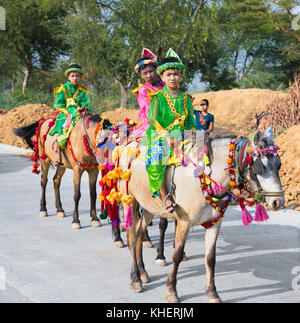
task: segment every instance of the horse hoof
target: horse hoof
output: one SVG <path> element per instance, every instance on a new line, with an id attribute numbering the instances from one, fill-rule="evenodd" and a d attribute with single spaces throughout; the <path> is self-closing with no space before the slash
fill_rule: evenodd
<path id="1" fill-rule="evenodd" d="M 40 217 L 47 217 L 48 215 L 47 211 L 40 211 L 40 214 L 39 212 Z"/>
<path id="2" fill-rule="evenodd" d="M 149 283 L 150 281 L 149 277 L 147 273 L 148 272 L 145 272 L 140 275 L 142 283 Z"/>
<path id="3" fill-rule="evenodd" d="M 91 222 L 91 226 L 94 227 L 100 227 L 101 225 L 100 221 L 94 220 L 92 221 Z"/>
<path id="4" fill-rule="evenodd" d="M 64 218 L 65 216 L 65 215 L 64 211 L 57 211 L 56 214 L 58 218 Z"/>
<path id="5" fill-rule="evenodd" d="M 114 247 L 118 248 L 122 248 L 126 246 L 124 245 L 123 241 L 115 241 L 114 243 Z"/>
<path id="6" fill-rule="evenodd" d="M 80 229 L 81 227 L 80 223 L 72 223 L 72 229 Z"/>
<path id="7" fill-rule="evenodd" d="M 179 299 L 177 295 L 174 293 L 169 293 L 171 294 L 167 294 L 166 297 L 166 301 L 169 303 L 179 303 Z"/>
<path id="8" fill-rule="evenodd" d="M 156 259 L 155 262 L 156 266 L 163 267 L 167 265 L 167 263 L 165 259 Z"/>
<path id="9" fill-rule="evenodd" d="M 209 303 L 222 303 L 222 302 L 221 298 L 209 298 Z"/>
<path id="10" fill-rule="evenodd" d="M 152 242 L 150 241 L 143 241 L 143 248 L 152 248 L 153 246 Z"/>
<path id="11" fill-rule="evenodd" d="M 131 283 L 130 287 L 131 291 L 135 293 L 139 293 L 143 291 L 142 283 L 140 282 L 134 282 L 132 283 Z"/>

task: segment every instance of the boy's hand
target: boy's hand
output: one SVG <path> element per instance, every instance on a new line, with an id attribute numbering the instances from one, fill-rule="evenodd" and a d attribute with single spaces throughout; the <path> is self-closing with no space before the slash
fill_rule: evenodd
<path id="1" fill-rule="evenodd" d="M 177 147 L 180 142 L 181 142 L 181 138 L 177 139 L 173 138 L 175 137 L 168 136 L 167 138 L 166 136 L 166 139 L 168 143 L 171 148 Z"/>
<path id="2" fill-rule="evenodd" d="M 166 137 L 166 139 L 168 143 L 171 148 L 174 148 L 175 142 L 175 141 L 174 137 L 168 137 L 170 136 Z"/>

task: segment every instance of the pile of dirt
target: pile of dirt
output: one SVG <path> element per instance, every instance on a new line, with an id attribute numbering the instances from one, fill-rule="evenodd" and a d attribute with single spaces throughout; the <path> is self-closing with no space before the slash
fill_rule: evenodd
<path id="1" fill-rule="evenodd" d="M 105 119 L 109 119 L 110 122 L 114 124 L 117 124 L 124 121 L 127 118 L 131 119 L 136 122 L 138 121 L 139 113 L 139 111 L 135 109 L 129 109 L 119 108 L 111 111 L 107 111 L 102 114 L 101 117 Z"/>
<path id="2" fill-rule="evenodd" d="M 285 206 L 292 208 L 296 208 L 296 210 L 300 211 L 300 162 L 299 164 L 300 156 L 300 142 L 299 137 L 300 129 L 300 125 L 292 127 L 276 138 L 276 143 L 280 148 L 278 155 L 280 156 L 282 165 L 280 172 L 280 177 L 283 188 L 285 192 Z"/>
<path id="3" fill-rule="evenodd" d="M 266 89 L 259 89 L 254 88 L 250 89 L 239 89 L 225 90 L 214 92 L 199 93 L 194 95 L 195 99 L 193 103 L 195 109 L 199 109 L 200 100 L 207 99 L 209 102 L 209 112 L 213 114 L 215 118 L 215 125 L 216 131 L 213 133 L 218 134 L 225 130 L 232 133 L 237 134 L 244 130 L 244 125 L 253 111 L 262 111 L 268 102 L 279 96 L 285 95 L 283 93 Z"/>
<path id="4" fill-rule="evenodd" d="M 29 148 L 20 138 L 13 134 L 13 129 L 22 126 L 31 124 L 37 121 L 41 118 L 45 117 L 53 113 L 53 109 L 45 105 L 37 104 L 29 104 L 17 107 L 3 114 L 0 114 L 0 143 L 6 144 L 23 148 Z"/>

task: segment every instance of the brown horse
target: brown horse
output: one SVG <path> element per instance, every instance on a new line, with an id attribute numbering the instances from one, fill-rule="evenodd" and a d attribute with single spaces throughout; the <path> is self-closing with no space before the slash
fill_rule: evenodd
<path id="1" fill-rule="evenodd" d="M 80 229 L 80 223 L 78 210 L 78 206 L 81 195 L 80 190 L 80 186 L 82 174 L 86 171 L 89 177 L 90 201 L 90 209 L 91 223 L 92 227 L 99 227 L 101 224 L 96 213 L 96 185 L 98 174 L 98 164 L 86 140 L 87 136 L 90 138 L 94 138 L 95 127 L 101 122 L 100 116 L 96 115 L 89 118 L 89 122 L 84 123 L 84 118 L 80 118 L 77 122 L 69 137 L 68 143 L 62 154 L 62 166 L 57 167 L 56 172 L 53 179 L 56 205 L 58 218 L 65 216 L 60 197 L 60 188 L 61 180 L 67 168 L 73 169 L 74 197 L 75 207 L 73 213 L 73 219 L 72 228 L 76 229 Z M 48 173 L 51 163 L 55 163 L 57 159 L 57 145 L 56 136 L 47 135 L 53 123 L 53 118 L 48 118 L 20 128 L 14 129 L 14 133 L 25 140 L 28 145 L 33 149 L 35 148 L 31 138 L 36 134 L 36 130 L 39 126 L 39 131 L 37 141 L 39 154 L 41 165 L 41 180 L 42 194 L 40 204 L 40 216 L 43 217 L 47 216 L 46 199 L 46 187 L 48 180 Z M 107 125 L 111 123 L 106 121 Z"/>

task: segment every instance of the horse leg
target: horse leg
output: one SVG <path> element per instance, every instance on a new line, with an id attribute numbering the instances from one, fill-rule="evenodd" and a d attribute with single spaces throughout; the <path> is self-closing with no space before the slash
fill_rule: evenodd
<path id="1" fill-rule="evenodd" d="M 166 266 L 166 262 L 164 254 L 164 244 L 165 232 L 167 228 L 168 224 L 168 220 L 165 218 L 160 218 L 159 228 L 160 232 L 160 236 L 157 249 L 157 256 L 155 260 L 155 264 L 158 266 L 163 267 L 161 266 Z"/>
<path id="2" fill-rule="evenodd" d="M 83 173 L 84 170 L 76 165 L 73 168 L 73 173 L 74 193 L 74 199 L 75 207 L 73 213 L 73 217 L 72 228 L 75 229 L 80 229 L 80 223 L 79 219 L 78 206 L 81 195 L 80 188 L 81 177 Z"/>
<path id="3" fill-rule="evenodd" d="M 210 228 L 206 229 L 205 234 L 205 253 L 206 275 L 206 294 L 210 303 L 218 303 L 222 302 L 216 290 L 215 281 L 215 277 L 214 279 L 215 273 L 216 251 L 216 243 L 217 239 L 220 229 L 222 220 L 219 220 L 215 225 Z"/>
<path id="4" fill-rule="evenodd" d="M 61 179 L 64 174 L 66 169 L 63 167 L 58 167 L 56 170 L 55 176 L 53 178 L 54 189 L 55 195 L 55 201 L 57 212 L 56 211 L 57 217 L 62 218 L 65 216 L 64 210 L 63 210 L 60 197 L 60 191 Z"/>
<path id="5" fill-rule="evenodd" d="M 50 165 L 50 160 L 48 159 L 46 160 L 41 160 L 41 180 L 42 194 L 40 202 L 40 217 L 44 217 L 48 216 L 46 206 L 46 187 L 48 180 L 48 173 Z"/>
<path id="6" fill-rule="evenodd" d="M 153 245 L 148 233 L 148 229 L 146 228 L 143 240 L 143 247 L 146 248 L 152 248 L 153 246 Z M 143 215 L 144 210 L 142 208 L 142 217 Z"/>
<path id="7" fill-rule="evenodd" d="M 131 276 L 131 281 L 130 288 L 133 292 L 138 293 L 142 291 L 143 290 L 142 286 L 142 282 L 140 277 L 140 273 L 137 261 L 136 244 L 137 239 L 136 238 L 136 224 L 138 221 L 138 216 L 137 203 L 135 200 L 132 206 L 132 215 L 133 213 L 132 226 L 129 228 L 127 228 L 127 239 L 128 247 L 130 251 L 132 259 Z"/>
<path id="8" fill-rule="evenodd" d="M 175 240 L 176 230 L 177 224 L 177 220 L 175 220 L 175 231 L 174 236 L 173 249 L 175 246 Z M 187 261 L 188 259 L 184 250 L 182 261 Z"/>
<path id="9" fill-rule="evenodd" d="M 136 227 L 136 253 L 137 263 L 139 270 L 142 283 L 148 283 L 149 281 L 149 277 L 147 272 L 146 272 L 143 260 L 143 243 L 145 238 L 146 230 L 147 232 L 147 227 L 153 219 L 153 215 L 152 215 L 144 210 L 143 211 L 143 215 L 139 220 Z"/>
<path id="10" fill-rule="evenodd" d="M 119 227 L 116 227 L 112 225 L 112 231 L 113 239 L 113 243 L 116 248 L 123 248 L 125 246 L 123 241 L 121 237 L 121 232 Z"/>
<path id="11" fill-rule="evenodd" d="M 101 225 L 100 221 L 97 216 L 96 209 L 96 184 L 98 175 L 98 171 L 99 172 L 97 168 L 90 168 L 86 171 L 88 171 L 89 177 L 90 200 L 90 206 L 91 226 L 94 227 L 100 227 Z"/>
<path id="12" fill-rule="evenodd" d="M 167 302 L 178 303 L 179 301 L 176 288 L 177 278 L 177 274 L 179 265 L 182 260 L 184 252 L 184 248 L 187 237 L 190 227 L 188 221 L 178 220 L 175 237 L 175 246 L 173 254 L 173 265 L 171 273 L 169 275 L 167 280 L 166 297 Z"/>

